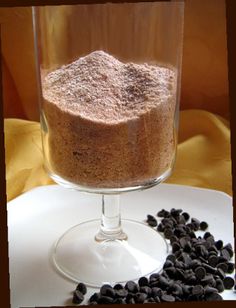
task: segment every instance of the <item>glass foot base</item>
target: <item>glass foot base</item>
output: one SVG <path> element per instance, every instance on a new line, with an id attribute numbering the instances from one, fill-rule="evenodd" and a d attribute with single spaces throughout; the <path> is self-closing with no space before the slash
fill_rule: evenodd
<path id="1" fill-rule="evenodd" d="M 147 276 L 154 272 L 159 272 L 162 268 L 168 253 L 168 246 L 166 241 L 157 231 L 142 223 L 129 220 L 122 220 L 123 231 L 127 236 L 127 240 L 110 240 L 98 241 L 94 238 L 98 232 L 100 225 L 100 220 L 93 220 L 78 225 L 68 230 L 58 241 L 53 252 L 53 260 L 56 267 L 62 274 L 76 282 L 82 282 L 93 287 L 99 287 L 103 284 L 108 283 L 112 285 L 116 283 L 124 283 L 130 280 L 136 280 L 142 276 Z"/>

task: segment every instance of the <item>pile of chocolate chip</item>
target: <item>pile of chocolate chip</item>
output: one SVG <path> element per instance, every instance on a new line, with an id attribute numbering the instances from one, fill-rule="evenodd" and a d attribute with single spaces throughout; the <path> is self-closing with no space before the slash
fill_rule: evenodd
<path id="1" fill-rule="evenodd" d="M 137 283 L 133 281 L 128 281 L 125 285 L 117 284 L 113 286 L 105 284 L 101 287 L 99 292 L 93 294 L 88 301 L 88 305 L 105 304 L 134 304 L 185 301 L 219 301 L 223 299 L 220 293 L 227 289 L 236 288 L 234 279 L 226 274 L 232 274 L 234 270 L 234 263 L 230 261 L 233 256 L 233 249 L 230 243 L 224 244 L 222 240 L 216 240 L 210 232 L 206 231 L 209 225 L 204 221 L 200 221 L 194 217 L 190 219 L 190 215 L 181 209 L 172 209 L 169 211 L 163 209 L 156 214 L 162 220 L 158 223 L 155 217 L 151 215 L 147 215 L 147 224 L 151 227 L 162 233 L 167 240 L 169 240 L 172 248 L 172 253 L 168 255 L 160 273 L 153 273 L 149 278 L 145 277 L 141 277 Z M 79 283 L 74 293 L 72 302 L 75 304 L 81 304 L 88 289 L 83 283 Z M 195 232 L 200 230 L 205 232 L 203 236 L 197 236 Z"/>

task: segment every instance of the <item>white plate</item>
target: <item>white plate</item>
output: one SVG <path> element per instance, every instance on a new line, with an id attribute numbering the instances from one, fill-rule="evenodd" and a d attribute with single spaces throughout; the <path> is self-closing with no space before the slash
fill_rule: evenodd
<path id="1" fill-rule="evenodd" d="M 16 308 L 22 306 L 40 306 L 71 305 L 72 292 L 75 288 L 76 284 L 59 275 L 48 260 L 52 246 L 57 238 L 70 227 L 84 221 L 100 217 L 101 205 L 101 196 L 88 194 L 66 189 L 57 185 L 36 188 L 20 196 L 8 203 L 9 260 L 10 268 L 11 307 Z M 128 193 L 121 196 L 121 203 L 122 217 L 140 221 L 144 221 L 148 213 L 155 215 L 161 209 L 181 208 L 192 216 L 209 223 L 209 231 L 218 239 L 222 239 L 226 243 L 234 244 L 233 227 L 233 215 L 232 198 L 224 193 L 212 190 L 195 188 L 187 186 L 166 184 L 161 184 L 148 190 Z M 224 299 L 236 300 L 236 293 L 231 290 L 222 293 Z M 88 289 L 87 297 L 99 289 Z"/>

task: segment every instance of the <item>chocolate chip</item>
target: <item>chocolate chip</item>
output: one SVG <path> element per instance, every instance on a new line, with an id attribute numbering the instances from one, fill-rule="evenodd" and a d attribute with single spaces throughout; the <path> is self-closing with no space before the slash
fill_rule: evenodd
<path id="1" fill-rule="evenodd" d="M 165 270 L 163 270 L 161 275 L 163 276 L 161 277 L 166 277 L 164 278 L 169 279 L 169 277 Z"/>
<path id="2" fill-rule="evenodd" d="M 124 298 L 125 297 L 128 295 L 128 291 L 125 289 L 119 289 L 121 290 L 116 290 L 116 297 L 120 297 Z"/>
<path id="3" fill-rule="evenodd" d="M 183 262 L 178 260 L 176 260 L 174 264 L 176 268 L 183 269 L 185 268 L 185 266 Z"/>
<path id="4" fill-rule="evenodd" d="M 215 245 L 212 245 L 209 249 L 208 247 L 209 254 L 213 252 L 216 254 L 214 255 L 218 255 L 218 251 Z"/>
<path id="5" fill-rule="evenodd" d="M 183 270 L 179 268 L 177 268 L 176 271 L 175 276 L 177 280 L 181 280 L 181 281 L 185 280 L 185 274 L 184 270 Z"/>
<path id="6" fill-rule="evenodd" d="M 169 288 L 170 283 L 169 283 L 168 279 L 162 276 L 160 276 L 159 281 L 159 285 L 164 291 L 168 286 Z"/>
<path id="7" fill-rule="evenodd" d="M 192 260 L 197 260 L 197 256 L 193 251 L 191 252 L 190 252 L 189 256 L 190 256 Z"/>
<path id="8" fill-rule="evenodd" d="M 143 286 L 148 286 L 149 284 L 148 278 L 144 277 L 140 277 L 142 278 L 139 278 L 138 283 L 140 287 Z"/>
<path id="9" fill-rule="evenodd" d="M 206 294 L 205 296 L 205 300 L 208 301 L 220 301 L 224 299 L 217 293 L 209 293 L 211 294 Z"/>
<path id="10" fill-rule="evenodd" d="M 223 272 L 226 273 L 228 269 L 228 265 L 225 263 L 220 263 L 217 265 L 217 269 L 220 269 L 218 268 L 222 269 Z"/>
<path id="11" fill-rule="evenodd" d="M 183 290 L 181 285 L 177 283 L 175 283 L 169 288 L 168 292 L 170 292 L 170 290 L 172 291 L 171 294 L 175 296 L 182 296 L 183 294 Z"/>
<path id="12" fill-rule="evenodd" d="M 189 244 L 191 245 L 189 240 L 188 237 L 182 237 L 179 241 L 180 244 L 182 248 L 186 248 L 184 247 Z"/>
<path id="13" fill-rule="evenodd" d="M 195 237 L 196 237 L 195 233 L 192 231 L 194 231 L 194 225 L 191 223 L 187 223 L 186 226 L 187 229 L 191 231 L 188 233 L 193 232 L 194 233 Z"/>
<path id="14" fill-rule="evenodd" d="M 139 293 L 136 293 L 134 297 L 135 303 L 139 304 L 137 303 L 143 303 L 147 298 L 147 294 L 138 292 Z"/>
<path id="15" fill-rule="evenodd" d="M 225 261 L 229 261 L 231 258 L 229 253 L 227 249 L 222 249 L 220 254 L 222 258 L 223 257 L 225 260 Z"/>
<path id="16" fill-rule="evenodd" d="M 98 300 L 98 304 L 112 304 L 113 302 L 113 298 L 106 296 L 101 296 Z"/>
<path id="17" fill-rule="evenodd" d="M 177 236 L 173 235 L 172 235 L 169 240 L 170 240 L 170 242 L 171 246 L 174 242 L 178 242 L 178 240 Z"/>
<path id="18" fill-rule="evenodd" d="M 224 278 L 223 281 L 223 282 L 225 289 L 229 289 L 233 288 L 234 284 L 234 279 L 232 277 L 228 276 Z"/>
<path id="19" fill-rule="evenodd" d="M 190 216 L 187 212 L 183 212 L 182 215 L 185 219 L 186 222 L 189 220 Z"/>
<path id="20" fill-rule="evenodd" d="M 195 250 L 199 257 L 200 256 L 201 256 L 205 258 L 208 256 L 208 252 L 205 246 L 203 245 L 197 245 L 195 248 Z"/>
<path id="21" fill-rule="evenodd" d="M 160 217 L 168 217 L 169 213 L 169 212 L 163 209 L 157 213 L 157 216 Z"/>
<path id="22" fill-rule="evenodd" d="M 182 252 L 182 253 L 179 257 L 178 259 L 181 261 L 183 261 L 186 266 L 190 266 L 188 265 L 190 264 L 192 260 L 190 256 L 186 252 Z"/>
<path id="23" fill-rule="evenodd" d="M 150 275 L 149 279 L 149 283 L 151 283 L 158 280 L 160 276 L 160 274 L 158 273 L 154 273 Z"/>
<path id="24" fill-rule="evenodd" d="M 171 254 L 167 256 L 166 260 L 169 260 L 174 263 L 176 260 L 176 258 L 174 254 Z"/>
<path id="25" fill-rule="evenodd" d="M 174 253 L 177 259 L 177 261 L 182 254 L 183 250 L 181 247 L 179 250 Z M 182 260 L 181 263 L 183 263 Z"/>
<path id="26" fill-rule="evenodd" d="M 183 215 L 181 215 L 177 218 L 178 224 L 186 224 L 186 221 Z"/>
<path id="27" fill-rule="evenodd" d="M 206 271 L 204 267 L 200 266 L 195 269 L 195 273 L 196 277 L 200 280 L 204 279 L 204 278 L 206 275 Z"/>
<path id="28" fill-rule="evenodd" d="M 189 237 L 191 238 L 189 234 L 189 233 L 193 231 L 187 226 L 185 226 L 185 230 Z"/>
<path id="29" fill-rule="evenodd" d="M 173 217 L 177 217 L 181 214 L 183 210 L 182 209 L 178 209 L 172 208 L 170 212 L 170 213 Z"/>
<path id="30" fill-rule="evenodd" d="M 204 291 L 204 289 L 201 285 L 197 285 L 195 286 L 194 286 L 192 290 L 192 294 L 198 296 L 198 297 L 202 295 L 203 295 Z"/>
<path id="31" fill-rule="evenodd" d="M 90 297 L 89 302 L 97 302 L 100 297 L 100 293 L 95 293 Z"/>
<path id="32" fill-rule="evenodd" d="M 215 245 L 218 250 L 221 250 L 223 247 L 223 241 L 221 240 L 219 240 L 215 242 Z"/>
<path id="33" fill-rule="evenodd" d="M 175 301 L 175 297 L 171 295 L 165 294 L 164 293 L 161 297 L 161 300 L 164 302 L 174 302 Z"/>
<path id="34" fill-rule="evenodd" d="M 193 223 L 194 229 L 195 231 L 199 230 L 200 225 L 200 221 L 198 219 L 194 218 L 192 218 L 191 221 L 192 225 Z"/>
<path id="35" fill-rule="evenodd" d="M 156 303 L 160 303 L 161 301 L 159 296 L 155 296 L 154 299 Z"/>
<path id="36" fill-rule="evenodd" d="M 185 251 L 183 252 L 191 253 L 192 249 L 191 243 L 189 242 L 188 242 L 183 249 Z"/>
<path id="37" fill-rule="evenodd" d="M 210 250 L 211 246 L 208 250 L 208 258 L 213 255 L 216 256 L 218 256 L 218 252 L 214 250 Z M 218 263 L 219 263 L 219 262 L 218 261 Z"/>
<path id="38" fill-rule="evenodd" d="M 211 233 L 209 232 L 205 232 L 205 235 L 204 233 L 203 238 L 206 240 L 210 235 L 211 237 Z"/>
<path id="39" fill-rule="evenodd" d="M 203 263 L 202 266 L 205 268 L 206 272 L 212 274 L 216 274 L 217 272 L 217 270 L 213 267 L 207 264 Z"/>
<path id="40" fill-rule="evenodd" d="M 230 256 L 231 259 L 233 256 L 233 249 L 231 244 L 229 243 L 223 247 L 224 250 L 225 248 L 228 252 Z"/>
<path id="41" fill-rule="evenodd" d="M 188 234 L 191 238 L 192 239 L 196 239 L 196 235 L 194 231 L 190 231 Z"/>
<path id="42" fill-rule="evenodd" d="M 200 228 L 200 230 L 205 231 L 208 227 L 208 226 L 207 222 L 203 221 L 202 221 L 199 226 Z"/>
<path id="43" fill-rule="evenodd" d="M 123 286 L 122 285 L 118 283 L 119 284 L 116 284 L 113 288 L 113 289 L 118 290 L 123 289 Z"/>
<path id="44" fill-rule="evenodd" d="M 166 260 L 163 266 L 163 269 L 165 269 L 169 267 L 173 267 L 174 263 L 172 261 L 168 260 Z"/>
<path id="45" fill-rule="evenodd" d="M 174 242 L 172 245 L 172 252 L 174 253 L 178 251 L 179 249 L 180 251 L 180 244 L 179 246 L 178 242 Z"/>
<path id="46" fill-rule="evenodd" d="M 192 291 L 192 289 L 193 287 L 189 285 L 182 285 L 182 289 L 184 294 L 187 295 L 189 295 Z"/>
<path id="47" fill-rule="evenodd" d="M 160 232 L 164 232 L 164 225 L 161 223 L 159 223 L 157 227 L 157 231 Z"/>
<path id="48" fill-rule="evenodd" d="M 213 255 L 212 255 L 208 258 L 208 262 L 210 266 L 215 267 L 216 267 L 217 263 L 218 265 L 218 260 L 219 260 L 217 256 Z"/>
<path id="49" fill-rule="evenodd" d="M 168 226 L 172 228 L 173 228 L 174 223 L 173 222 L 170 218 L 164 218 L 164 220 L 163 218 L 161 222 L 164 226 L 164 227 Z"/>
<path id="50" fill-rule="evenodd" d="M 149 285 L 151 288 L 155 287 L 159 287 L 159 280 L 155 280 L 157 281 L 150 282 Z"/>
<path id="51" fill-rule="evenodd" d="M 171 237 L 172 235 L 173 237 L 173 230 L 170 228 L 165 228 L 164 232 L 164 236 L 166 239 L 170 239 Z"/>
<path id="52" fill-rule="evenodd" d="M 208 286 L 207 286 L 204 288 L 204 292 L 205 294 L 216 293 L 219 291 L 217 290 L 219 289 L 215 288 Z"/>
<path id="53" fill-rule="evenodd" d="M 100 293 L 102 296 L 106 296 L 107 292 L 108 289 L 112 289 L 111 285 L 107 284 L 104 284 L 100 289 Z"/>
<path id="54" fill-rule="evenodd" d="M 157 225 L 157 221 L 155 217 L 151 215 L 147 215 L 147 220 L 146 220 L 149 226 L 154 227 L 158 226 Z"/>
<path id="55" fill-rule="evenodd" d="M 152 289 L 150 287 L 146 286 L 142 286 L 141 288 L 140 286 L 140 291 L 139 289 L 140 293 L 144 293 L 148 295 L 150 295 L 152 293 Z"/>
<path id="56" fill-rule="evenodd" d="M 203 286 L 208 285 L 212 286 L 213 284 L 214 286 L 214 279 L 212 275 L 211 274 L 207 274 L 202 280 L 201 278 L 201 282 Z"/>
<path id="57" fill-rule="evenodd" d="M 233 272 L 235 268 L 235 264 L 231 262 L 227 262 L 227 273 L 231 273 L 229 274 L 233 273 Z"/>
<path id="58" fill-rule="evenodd" d="M 184 229 L 184 228 L 179 225 L 174 229 L 174 235 L 175 235 L 179 238 L 185 235 L 186 235 L 186 233 Z"/>
<path id="59" fill-rule="evenodd" d="M 187 283 L 191 285 L 196 285 L 198 281 L 197 277 L 194 275 L 190 276 L 192 277 L 188 277 L 190 278 L 186 280 Z"/>
<path id="60" fill-rule="evenodd" d="M 202 265 L 200 264 L 202 264 L 200 260 L 196 259 L 192 260 L 189 264 L 189 268 L 190 268 L 194 270 L 198 267 Z"/>
<path id="61" fill-rule="evenodd" d="M 223 280 L 225 277 L 225 272 L 220 268 L 218 268 L 216 274 Z"/>
<path id="62" fill-rule="evenodd" d="M 219 278 L 217 279 L 216 280 L 216 287 L 218 291 L 219 292 L 223 292 L 224 290 L 224 286 L 223 281 Z"/>
<path id="63" fill-rule="evenodd" d="M 125 289 L 129 291 L 127 292 L 130 292 L 134 293 L 138 292 L 138 285 L 133 281 L 128 281 L 125 285 Z"/>
<path id="64" fill-rule="evenodd" d="M 163 291 L 158 287 L 153 287 L 152 290 L 151 296 L 155 299 L 156 296 L 160 297 L 162 295 Z"/>
<path id="65" fill-rule="evenodd" d="M 82 302 L 84 299 L 84 295 L 79 290 L 75 290 L 73 294 L 73 296 L 72 303 L 74 304 L 78 304 L 82 303 Z"/>
<path id="66" fill-rule="evenodd" d="M 87 288 L 85 284 L 83 283 L 79 283 L 76 288 L 76 290 L 80 291 L 84 296 L 87 292 Z"/>
<path id="67" fill-rule="evenodd" d="M 133 299 L 135 294 L 131 292 L 129 292 L 126 297 L 125 299 L 127 304 L 128 302 L 129 304 L 130 299 L 131 299 L 132 297 Z"/>
<path id="68" fill-rule="evenodd" d="M 220 255 L 221 256 L 217 256 L 219 257 L 219 262 L 217 263 L 224 263 L 228 262 L 227 259 Z"/>
<path id="69" fill-rule="evenodd" d="M 115 290 L 112 288 L 107 288 L 104 294 L 101 295 L 107 296 L 113 298 L 117 295 L 116 294 L 117 290 Z M 120 290 L 122 290 L 121 288 Z"/>
<path id="70" fill-rule="evenodd" d="M 167 272 L 168 277 L 172 279 L 175 278 L 176 274 L 176 269 L 173 265 L 173 267 L 169 267 L 165 269 L 166 274 Z"/>

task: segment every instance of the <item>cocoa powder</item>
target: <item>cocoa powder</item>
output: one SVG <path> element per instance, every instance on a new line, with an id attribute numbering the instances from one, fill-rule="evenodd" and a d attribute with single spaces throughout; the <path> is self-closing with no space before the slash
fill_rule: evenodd
<path id="1" fill-rule="evenodd" d="M 65 180 L 82 186 L 110 188 L 125 187 L 140 185 L 156 179 L 170 168 L 174 158 L 175 146 L 174 116 L 176 101 L 176 75 L 173 69 L 155 65 L 127 63 L 123 63 L 112 56 L 102 51 L 96 51 L 50 73 L 42 80 L 43 104 L 44 115 L 48 128 L 48 133 L 44 140 L 44 146 L 50 172 L 59 176 Z"/>

